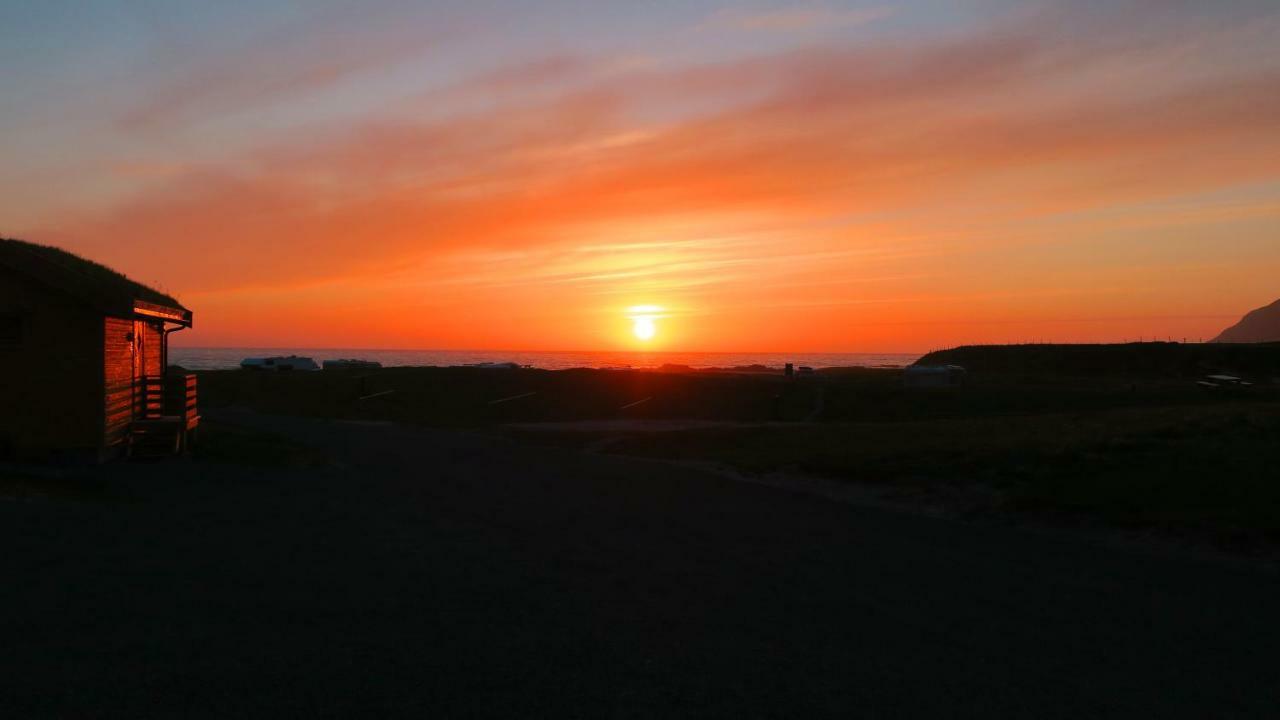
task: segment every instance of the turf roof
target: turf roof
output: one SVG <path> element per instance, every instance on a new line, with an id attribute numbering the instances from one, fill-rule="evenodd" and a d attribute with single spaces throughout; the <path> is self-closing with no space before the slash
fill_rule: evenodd
<path id="1" fill-rule="evenodd" d="M 87 300 L 115 304 L 131 304 L 135 299 L 177 309 L 186 309 L 173 297 L 143 285 L 105 266 L 55 247 L 11 239 L 0 238 L 0 265 L 25 273 Z"/>

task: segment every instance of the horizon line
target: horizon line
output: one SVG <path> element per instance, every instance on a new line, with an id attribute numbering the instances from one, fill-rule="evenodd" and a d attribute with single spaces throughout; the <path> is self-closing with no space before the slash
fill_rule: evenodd
<path id="1" fill-rule="evenodd" d="M 387 352 L 411 352 L 532 353 L 567 354 L 584 353 L 637 353 L 660 354 L 789 354 L 868 355 L 911 355 L 922 351 L 843 351 L 821 350 L 631 350 L 624 349 L 604 350 L 521 350 L 508 348 L 496 349 L 464 348 L 400 348 L 378 347 L 286 345 L 271 346 L 263 345 L 175 345 L 171 349 L 210 350 L 352 350 Z"/>

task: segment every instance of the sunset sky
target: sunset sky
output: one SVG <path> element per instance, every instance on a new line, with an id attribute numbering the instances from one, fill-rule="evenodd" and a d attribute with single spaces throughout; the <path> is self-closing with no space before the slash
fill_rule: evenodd
<path id="1" fill-rule="evenodd" d="M 0 19 L 0 235 L 64 247 L 175 294 L 196 313 L 196 329 L 174 337 L 184 345 L 575 350 L 640 348 L 631 308 L 645 305 L 657 331 L 644 347 L 686 351 L 915 351 L 968 342 L 1211 337 L 1246 311 L 1280 298 L 1280 3 L 1162 0 L 1041 2 L 965 1 L 781 3 L 474 0 L 459 2 L 76 2 L 3 3 Z"/>

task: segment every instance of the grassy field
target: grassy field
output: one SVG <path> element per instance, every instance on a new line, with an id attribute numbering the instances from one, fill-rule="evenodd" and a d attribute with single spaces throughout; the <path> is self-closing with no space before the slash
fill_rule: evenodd
<path id="1" fill-rule="evenodd" d="M 693 419 L 744 422 L 871 422 L 1063 412 L 1092 412 L 1125 407 L 1210 406 L 1229 401 L 1251 402 L 1277 397 L 1276 386 L 1204 389 L 1187 378 L 1134 375 L 1095 377 L 1002 373 L 974 374 L 967 386 L 950 392 L 903 388 L 900 371 L 856 368 L 829 371 L 791 381 L 780 374 L 684 373 L 586 370 L 491 370 L 471 368 L 392 368 L 371 372 L 269 373 L 234 371 L 200 372 L 200 396 L 203 409 L 239 406 L 270 413 L 339 418 L 389 420 L 444 427 L 483 427 L 497 424 L 615 419 Z"/>
<path id="2" fill-rule="evenodd" d="M 1245 374 L 1270 380 L 1280 379 L 1280 343 L 1208 343 L 1143 342 L 1122 344 L 1035 344 L 966 346 L 933 352 L 920 359 L 919 364 L 957 364 L 981 373 L 1027 373 L 1098 377 L 1125 376 L 1184 378 L 1216 373 Z"/>
<path id="3" fill-rule="evenodd" d="M 1098 520 L 1123 526 L 1213 532 L 1228 540 L 1280 541 L 1280 485 L 1274 479 L 1280 461 L 1280 403 L 1229 403 L 1225 404 L 1121 409 L 1082 413 L 1057 413 L 877 422 L 712 427 L 666 432 L 521 429 L 518 434 L 533 441 L 588 448 L 605 447 L 608 452 L 677 460 L 718 462 L 750 474 L 786 473 L 816 476 L 882 486 L 898 499 L 949 504 L 968 511 L 1034 511 L 1072 520 Z"/>
<path id="4" fill-rule="evenodd" d="M 643 418 L 689 417 L 754 421 L 803 418 L 813 407 L 812 388 L 788 385 L 777 375 L 678 374 L 630 371 L 569 370 L 560 371 L 453 368 L 393 368 L 363 373 L 259 373 L 234 371 L 200 373 L 202 407 L 246 406 L 264 412 L 355 419 L 378 419 L 448 427 L 478 427 L 511 422 L 540 422 L 620 417 Z"/>
<path id="5" fill-rule="evenodd" d="M 241 406 L 266 413 L 399 422 L 497 432 L 529 442 L 672 460 L 718 463 L 745 473 L 806 475 L 876 486 L 903 500 L 946 504 L 966 512 L 1023 512 L 1065 520 L 1212 534 L 1216 539 L 1274 544 L 1280 537 L 1280 487 L 1272 479 L 1280 460 L 1280 386 L 1261 376 L 1255 386 L 1206 388 L 1193 382 L 1202 368 L 1170 369 L 1077 374 L 1039 368 L 974 372 L 965 387 L 929 391 L 903 387 L 900 370 L 836 369 L 801 379 L 765 374 L 395 368 L 372 372 L 275 374 L 234 371 L 201 373 L 201 397 L 204 408 Z M 226 435 L 203 452 L 230 458 L 264 454 L 250 439 Z M 315 462 L 294 449 L 290 463 Z"/>

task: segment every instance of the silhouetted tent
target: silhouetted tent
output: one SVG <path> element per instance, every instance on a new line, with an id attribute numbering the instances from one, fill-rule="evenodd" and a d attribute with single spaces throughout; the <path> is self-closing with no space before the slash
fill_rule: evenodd
<path id="1" fill-rule="evenodd" d="M 0 239 L 0 455 L 28 459 L 70 457 L 105 458 L 127 451 L 139 454 L 173 452 L 183 446 L 197 425 L 194 376 L 166 377 L 169 333 L 192 326 L 193 314 L 172 297 L 140 284 L 108 268 L 59 249 L 10 239 Z"/>

